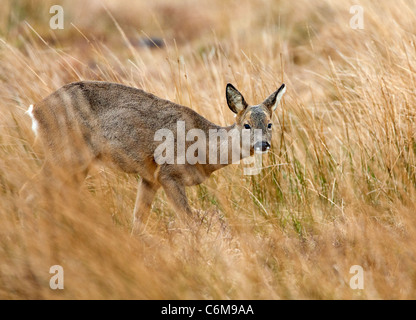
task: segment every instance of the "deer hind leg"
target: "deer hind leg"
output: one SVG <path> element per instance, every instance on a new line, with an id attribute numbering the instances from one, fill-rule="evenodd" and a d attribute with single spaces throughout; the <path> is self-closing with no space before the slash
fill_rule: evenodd
<path id="1" fill-rule="evenodd" d="M 70 186 L 79 190 L 79 187 L 85 179 L 88 173 L 90 163 L 80 167 L 72 167 L 68 164 L 61 166 L 50 160 L 46 160 L 38 173 L 37 173 L 23 185 L 19 192 L 21 198 L 28 203 L 33 202 L 33 198 L 39 196 L 38 192 L 52 192 L 57 193 L 62 192 Z"/>
<path id="2" fill-rule="evenodd" d="M 93 154 L 89 154 L 84 150 L 74 150 L 70 157 L 69 155 L 63 156 L 60 155 L 46 156 L 45 163 L 41 171 L 41 175 L 45 178 L 55 181 L 63 186 L 68 187 L 72 186 L 78 188 L 84 181 L 94 160 Z"/>
<path id="3" fill-rule="evenodd" d="M 153 201 L 155 195 L 160 186 L 145 179 L 142 179 L 139 183 L 133 215 L 133 233 L 140 233 L 144 232 L 144 223 L 148 218 L 151 209 L 151 205 Z"/>
<path id="4" fill-rule="evenodd" d="M 48 144 L 43 143 L 45 159 L 41 169 L 28 180 L 22 187 L 19 192 L 20 197 L 25 203 L 30 204 L 43 193 L 50 193 L 57 194 L 65 190 L 71 186 L 78 189 L 87 175 L 93 159 L 90 152 L 87 157 L 84 150 L 79 151 L 75 149 L 73 151 L 69 146 L 67 149 L 72 152 L 72 156 L 66 155 L 59 149 L 57 150 L 49 148 Z M 37 138 L 36 142 L 38 147 L 40 140 Z"/>

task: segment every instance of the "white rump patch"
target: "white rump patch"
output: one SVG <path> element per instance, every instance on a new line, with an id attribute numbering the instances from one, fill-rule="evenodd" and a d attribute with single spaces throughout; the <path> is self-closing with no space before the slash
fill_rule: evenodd
<path id="1" fill-rule="evenodd" d="M 30 117 L 32 121 L 32 130 L 35 134 L 37 137 L 38 131 L 38 123 L 33 114 L 33 105 L 30 105 L 29 109 L 26 112 Z"/>

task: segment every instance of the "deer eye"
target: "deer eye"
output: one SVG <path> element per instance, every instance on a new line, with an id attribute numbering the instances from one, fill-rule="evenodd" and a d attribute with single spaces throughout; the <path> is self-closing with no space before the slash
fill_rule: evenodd
<path id="1" fill-rule="evenodd" d="M 251 128 L 249 124 L 244 124 L 244 128 L 246 129 L 250 129 Z"/>
<path id="2" fill-rule="evenodd" d="M 268 129 L 271 129 L 272 127 L 272 123 L 269 123 L 268 125 Z"/>

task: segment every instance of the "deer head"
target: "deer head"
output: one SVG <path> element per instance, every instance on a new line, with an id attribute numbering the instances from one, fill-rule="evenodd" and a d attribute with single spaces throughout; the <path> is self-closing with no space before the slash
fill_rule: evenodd
<path id="1" fill-rule="evenodd" d="M 226 93 L 227 103 L 229 107 L 236 115 L 236 128 L 241 131 L 244 130 L 250 130 L 250 153 L 259 152 L 267 152 L 270 148 L 273 128 L 272 119 L 272 115 L 286 90 L 285 84 L 282 84 L 279 89 L 274 92 L 265 100 L 261 104 L 249 106 L 242 95 L 232 84 L 227 84 Z M 256 132 L 262 134 L 253 134 Z"/>

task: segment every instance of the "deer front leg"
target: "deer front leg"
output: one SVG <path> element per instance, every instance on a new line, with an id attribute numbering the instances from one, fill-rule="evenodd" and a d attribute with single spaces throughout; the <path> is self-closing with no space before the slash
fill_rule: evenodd
<path id="1" fill-rule="evenodd" d="M 163 176 L 159 177 L 159 181 L 163 188 L 170 202 L 174 207 L 181 215 L 181 217 L 185 218 L 192 216 L 192 210 L 189 205 L 185 190 L 185 186 L 179 181 L 169 176 Z"/>
<path id="2" fill-rule="evenodd" d="M 155 183 L 149 182 L 148 180 L 142 179 L 139 183 L 134 210 L 133 233 L 140 233 L 144 231 L 144 226 L 143 224 L 147 219 L 151 209 L 151 205 L 153 201 L 155 195 L 157 191 L 160 186 Z"/>

